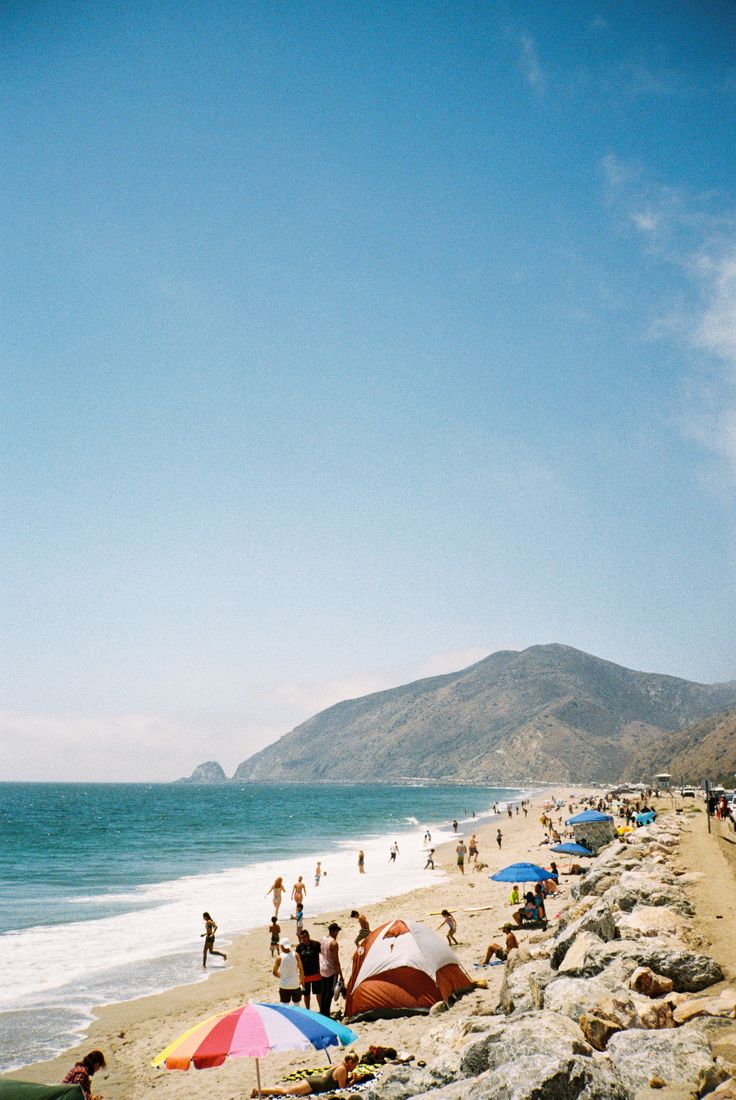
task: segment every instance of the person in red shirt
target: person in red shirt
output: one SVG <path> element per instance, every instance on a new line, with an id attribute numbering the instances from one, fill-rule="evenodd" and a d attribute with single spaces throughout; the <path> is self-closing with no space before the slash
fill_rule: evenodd
<path id="1" fill-rule="evenodd" d="M 65 1077 L 62 1083 L 67 1084 L 80 1084 L 86 1100 L 102 1100 L 101 1096 L 93 1096 L 91 1086 L 91 1078 L 100 1068 L 104 1068 L 106 1064 L 104 1056 L 100 1050 L 92 1050 L 80 1062 L 75 1064 Z"/>

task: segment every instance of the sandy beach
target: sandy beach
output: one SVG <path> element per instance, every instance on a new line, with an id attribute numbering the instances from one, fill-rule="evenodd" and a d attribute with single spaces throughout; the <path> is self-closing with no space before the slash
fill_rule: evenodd
<path id="1" fill-rule="evenodd" d="M 262 930 L 254 930 L 227 944 L 223 929 L 217 943 L 228 953 L 227 965 L 213 959 L 208 980 L 130 1002 L 102 1007 L 82 1043 L 57 1057 L 4 1076 L 45 1083 L 59 1082 L 73 1062 L 93 1047 L 104 1050 L 109 1065 L 94 1078 L 94 1089 L 108 1100 L 128 1100 L 154 1090 L 160 1098 L 203 1097 L 226 1100 L 248 1094 L 256 1079 L 251 1059 L 233 1059 L 221 1067 L 205 1071 L 171 1072 L 151 1068 L 151 1059 L 175 1037 L 204 1018 L 251 1000 L 278 1001 L 277 982 L 272 973 L 267 927 L 273 909 L 264 898 Z M 456 956 L 472 977 L 488 980 L 488 990 L 482 994 L 491 1008 L 496 1005 L 503 967 L 475 968 L 490 941 L 499 939 L 501 925 L 509 918 L 508 887 L 489 881 L 490 873 L 521 858 L 544 864 L 548 857 L 539 820 L 543 801 L 552 797 L 577 800 L 584 790 L 555 789 L 535 796 L 527 818 L 521 813 L 489 820 L 477 828 L 481 861 L 489 867 L 477 873 L 469 863 L 463 877 L 456 868 L 454 842 L 437 848 L 435 873 L 427 870 L 427 887 L 402 893 L 402 855 L 386 869 L 388 896 L 385 901 L 363 908 L 373 928 L 398 916 L 415 918 L 436 929 L 442 918 L 433 914 L 445 907 L 454 910 L 458 923 Z M 429 1023 L 426 1016 L 356 1024 L 359 1052 L 372 1044 L 391 1045 L 421 1057 L 422 1037 Z M 304 922 L 314 938 L 322 938 L 331 919 L 343 926 L 339 938 L 343 971 L 348 977 L 358 928 L 349 908 L 318 913 Z M 274 1084 L 295 1067 L 325 1065 L 324 1053 L 273 1054 L 261 1063 L 263 1084 Z M 561 912 L 569 899 L 569 886 L 564 886 L 558 901 L 548 906 L 551 919 Z M 288 918 L 292 910 L 283 905 L 281 913 L 282 934 L 294 936 L 294 922 Z M 503 847 L 499 851 L 495 838 L 499 824 L 503 833 Z M 522 943 L 538 933 L 525 932 L 518 937 Z M 472 830 L 464 829 L 466 842 Z"/>

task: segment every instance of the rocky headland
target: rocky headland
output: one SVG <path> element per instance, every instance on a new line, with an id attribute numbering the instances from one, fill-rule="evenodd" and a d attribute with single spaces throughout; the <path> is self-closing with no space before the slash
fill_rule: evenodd
<path id="1" fill-rule="evenodd" d="M 494 1007 L 480 989 L 444 1012 L 422 1044 L 421 1063 L 394 1068 L 368 1096 L 369 1100 L 643 1100 L 683 1100 L 708 1095 L 717 1100 L 736 1097 L 736 993 L 694 922 L 693 891 L 709 889 L 702 871 L 688 871 L 679 857 L 682 835 L 687 826 L 682 816 L 671 812 L 602 850 L 581 879 L 553 932 L 535 934 L 506 960 L 498 1004 Z"/>

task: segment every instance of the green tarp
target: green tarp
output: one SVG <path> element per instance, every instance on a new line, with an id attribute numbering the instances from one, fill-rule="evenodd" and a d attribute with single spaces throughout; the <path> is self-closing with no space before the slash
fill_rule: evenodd
<path id="1" fill-rule="evenodd" d="M 0 1100 L 84 1100 L 84 1093 L 79 1085 L 45 1085 L 9 1080 L 0 1080 Z"/>

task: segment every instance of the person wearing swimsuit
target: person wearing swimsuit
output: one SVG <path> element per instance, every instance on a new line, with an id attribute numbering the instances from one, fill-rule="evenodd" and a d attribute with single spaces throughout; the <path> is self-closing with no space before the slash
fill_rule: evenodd
<path id="1" fill-rule="evenodd" d="M 203 912 L 203 919 L 205 922 L 205 932 L 201 934 L 204 938 L 203 959 L 203 967 L 207 968 L 207 954 L 221 956 L 225 961 L 227 958 L 227 954 L 214 950 L 215 936 L 218 926 L 214 920 L 208 912 Z"/>
<path id="2" fill-rule="evenodd" d="M 261 1096 L 299 1096 L 338 1091 L 347 1087 L 352 1081 L 353 1075 L 359 1063 L 358 1055 L 350 1051 L 344 1057 L 342 1061 L 328 1070 L 325 1074 L 315 1075 L 289 1086 L 261 1087 Z M 259 1097 L 258 1089 L 253 1089 L 250 1097 Z"/>

